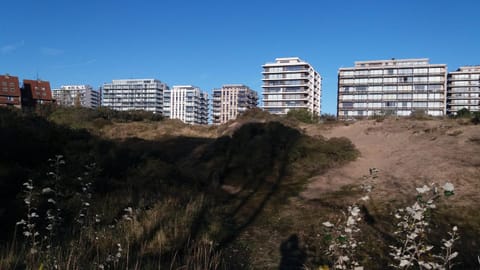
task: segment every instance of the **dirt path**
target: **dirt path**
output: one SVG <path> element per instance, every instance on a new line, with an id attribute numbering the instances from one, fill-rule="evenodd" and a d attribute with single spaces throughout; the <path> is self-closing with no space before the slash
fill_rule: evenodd
<path id="1" fill-rule="evenodd" d="M 360 157 L 355 161 L 342 167 L 330 171 L 324 175 L 312 178 L 307 188 L 301 195 L 304 199 L 313 199 L 319 197 L 322 193 L 338 190 L 345 185 L 358 184 L 361 177 L 368 174 L 369 168 L 376 167 L 379 171 L 379 181 L 375 190 L 378 196 L 387 198 L 392 196 L 414 192 L 415 188 L 424 184 L 434 182 L 441 184 L 447 181 L 454 183 L 460 196 L 454 196 L 480 201 L 480 126 L 463 125 L 447 120 L 425 121 L 401 119 L 402 120 L 389 119 L 382 122 L 377 122 L 373 120 L 358 121 L 349 125 L 340 125 L 332 127 L 326 130 L 315 127 L 306 127 L 306 132 L 310 135 L 321 135 L 327 137 L 347 137 L 352 141 L 361 153 Z"/>

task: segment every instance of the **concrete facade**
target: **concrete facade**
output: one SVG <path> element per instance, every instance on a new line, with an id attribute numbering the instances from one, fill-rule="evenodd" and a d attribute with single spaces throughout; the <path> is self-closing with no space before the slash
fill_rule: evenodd
<path id="1" fill-rule="evenodd" d="M 321 115 L 321 103 L 322 79 L 319 73 L 315 71 L 311 65 L 297 57 L 290 58 L 276 58 L 275 62 L 263 65 L 263 86 L 263 109 L 273 114 L 287 114 L 289 110 L 296 109 L 306 109 L 317 115 Z"/>
<path id="2" fill-rule="evenodd" d="M 338 72 L 338 91 L 337 114 L 340 119 L 390 114 L 401 116 L 407 116 L 416 111 L 420 111 L 433 116 L 444 116 L 446 112 L 446 102 L 447 68 L 445 64 L 430 64 L 428 59 L 393 59 L 391 60 L 365 61 L 355 62 L 355 66 L 348 68 L 340 68 Z"/>
<path id="3" fill-rule="evenodd" d="M 256 92 L 251 89 L 247 86 L 240 84 L 229 84 L 227 85 L 223 85 L 222 88 L 213 90 L 212 107 L 212 120 L 213 124 L 222 124 L 235 119 L 238 115 L 247 110 L 252 108 L 257 107 L 258 101 L 258 96 Z"/>

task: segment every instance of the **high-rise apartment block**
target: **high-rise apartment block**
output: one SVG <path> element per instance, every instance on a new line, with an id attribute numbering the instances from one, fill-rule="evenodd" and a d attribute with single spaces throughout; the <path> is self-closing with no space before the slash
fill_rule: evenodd
<path id="1" fill-rule="evenodd" d="M 429 59 L 393 59 L 391 60 L 365 61 L 355 62 L 355 67 L 345 68 L 340 68 L 338 74 L 338 94 L 337 113 L 339 118 L 361 117 L 378 115 L 391 114 L 402 116 L 408 116 L 414 111 L 420 111 L 433 116 L 445 116 L 446 107 L 447 68 L 445 64 L 429 64 Z"/>
<path id="2" fill-rule="evenodd" d="M 19 81 L 18 77 L 7 75 L 0 75 L 0 106 L 11 106 L 21 108 L 21 93 L 19 85 Z"/>
<path id="3" fill-rule="evenodd" d="M 465 66 L 460 68 L 456 71 L 448 73 L 447 103 L 447 113 L 455 115 L 460 110 L 464 108 L 468 109 L 470 111 L 480 111 L 480 66 Z"/>
<path id="4" fill-rule="evenodd" d="M 54 103 L 54 98 L 53 100 L 50 84 L 48 81 L 36 80 L 23 80 L 23 88 L 21 89 L 22 95 L 22 107 L 34 107 L 39 104 L 47 104 Z"/>
<path id="5" fill-rule="evenodd" d="M 240 84 L 230 84 L 228 85 L 223 85 L 222 88 L 213 90 L 212 118 L 214 119 L 211 121 L 215 124 L 222 124 L 235 119 L 238 115 L 247 110 L 256 107 L 258 100 L 258 96 L 256 92 L 251 89 L 247 86 Z"/>
<path id="6" fill-rule="evenodd" d="M 208 124 L 208 94 L 202 91 L 197 87 L 190 85 L 181 85 L 177 86 L 173 86 L 172 89 L 164 91 L 164 115 L 172 119 L 179 119 L 184 122 L 190 124 Z"/>
<path id="7" fill-rule="evenodd" d="M 58 89 L 53 89 L 53 97 L 58 105 L 65 106 L 80 106 L 90 108 L 96 108 L 100 106 L 101 101 L 99 92 L 94 90 L 91 86 L 87 85 L 65 85 Z"/>
<path id="8" fill-rule="evenodd" d="M 143 110 L 155 113 L 162 113 L 163 103 L 163 94 L 168 88 L 168 86 L 160 81 L 155 79 L 125 79 L 121 80 L 113 80 L 112 83 L 105 83 L 102 88 L 102 105 L 111 109 L 124 111 L 129 110 Z"/>
<path id="9" fill-rule="evenodd" d="M 294 109 L 306 109 L 319 116 L 321 112 L 321 77 L 310 64 L 296 57 L 291 58 L 277 58 L 274 63 L 266 63 L 263 67 L 263 109 L 273 114 L 287 114 L 288 111 Z"/>

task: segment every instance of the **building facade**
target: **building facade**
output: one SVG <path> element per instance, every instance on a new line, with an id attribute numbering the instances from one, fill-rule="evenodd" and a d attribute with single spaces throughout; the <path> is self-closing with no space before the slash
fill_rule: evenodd
<path id="1" fill-rule="evenodd" d="M 273 114 L 287 114 L 289 110 L 296 109 L 307 109 L 314 114 L 320 115 L 321 111 L 321 77 L 310 64 L 296 57 L 291 58 L 276 58 L 275 62 L 263 65 L 263 86 L 263 109 Z"/>
<path id="2" fill-rule="evenodd" d="M 18 77 L 12 76 L 8 75 L 0 75 L 0 106 L 10 106 L 18 108 L 21 108 L 21 93 L 19 85 L 19 81 Z"/>
<path id="3" fill-rule="evenodd" d="M 447 102 L 447 113 L 454 115 L 460 110 L 464 108 L 468 109 L 470 111 L 480 111 L 480 66 L 465 66 L 460 68 L 456 71 L 448 73 Z"/>
<path id="4" fill-rule="evenodd" d="M 208 124 L 208 112 L 209 108 L 208 99 L 208 94 L 202 91 L 197 87 L 190 85 L 180 85 L 178 86 L 173 86 L 172 89 L 165 91 L 164 96 L 164 115 L 172 119 L 179 119 L 188 124 Z"/>
<path id="5" fill-rule="evenodd" d="M 338 74 L 338 91 L 337 114 L 340 119 L 390 114 L 402 116 L 407 116 L 416 111 L 420 111 L 433 116 L 443 116 L 446 112 L 446 102 L 447 68 L 445 64 L 430 64 L 428 59 L 393 59 L 391 60 L 365 61 L 355 62 L 355 66 L 348 68 L 340 68 Z"/>
<path id="6" fill-rule="evenodd" d="M 258 96 L 256 92 L 251 89 L 247 86 L 240 84 L 230 84 L 228 85 L 224 85 L 219 89 L 214 89 L 212 94 L 213 96 L 212 101 L 212 120 L 213 124 L 222 124 L 235 119 L 238 115 L 247 110 L 252 108 L 257 107 L 258 100 Z"/>
<path id="7" fill-rule="evenodd" d="M 21 90 L 21 94 L 22 98 L 21 102 L 23 107 L 34 107 L 40 104 L 49 104 L 54 102 L 50 85 L 49 81 L 35 80 L 23 80 L 23 87 Z"/>
<path id="8" fill-rule="evenodd" d="M 53 89 L 53 97 L 58 105 L 65 106 L 80 106 L 90 108 L 96 108 L 101 105 L 101 101 L 100 92 L 93 90 L 92 86 L 86 85 L 65 85 L 58 89 Z"/>
<path id="9" fill-rule="evenodd" d="M 155 113 L 162 113 L 163 103 L 163 94 L 168 88 L 167 84 L 155 79 L 124 79 L 120 80 L 113 80 L 112 83 L 104 83 L 102 89 L 102 106 L 108 107 L 115 110 L 125 111 L 130 110 L 143 110 Z"/>

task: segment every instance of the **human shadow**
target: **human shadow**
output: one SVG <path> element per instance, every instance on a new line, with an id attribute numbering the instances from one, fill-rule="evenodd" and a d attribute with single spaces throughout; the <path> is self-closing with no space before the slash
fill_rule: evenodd
<path id="1" fill-rule="evenodd" d="M 304 265 L 306 261 L 306 253 L 304 249 L 300 247 L 299 240 L 298 236 L 296 234 L 292 234 L 289 238 L 281 243 L 280 249 L 281 255 L 281 259 L 279 267 L 279 270 L 294 270 L 298 269 L 299 270 L 304 269 Z"/>

